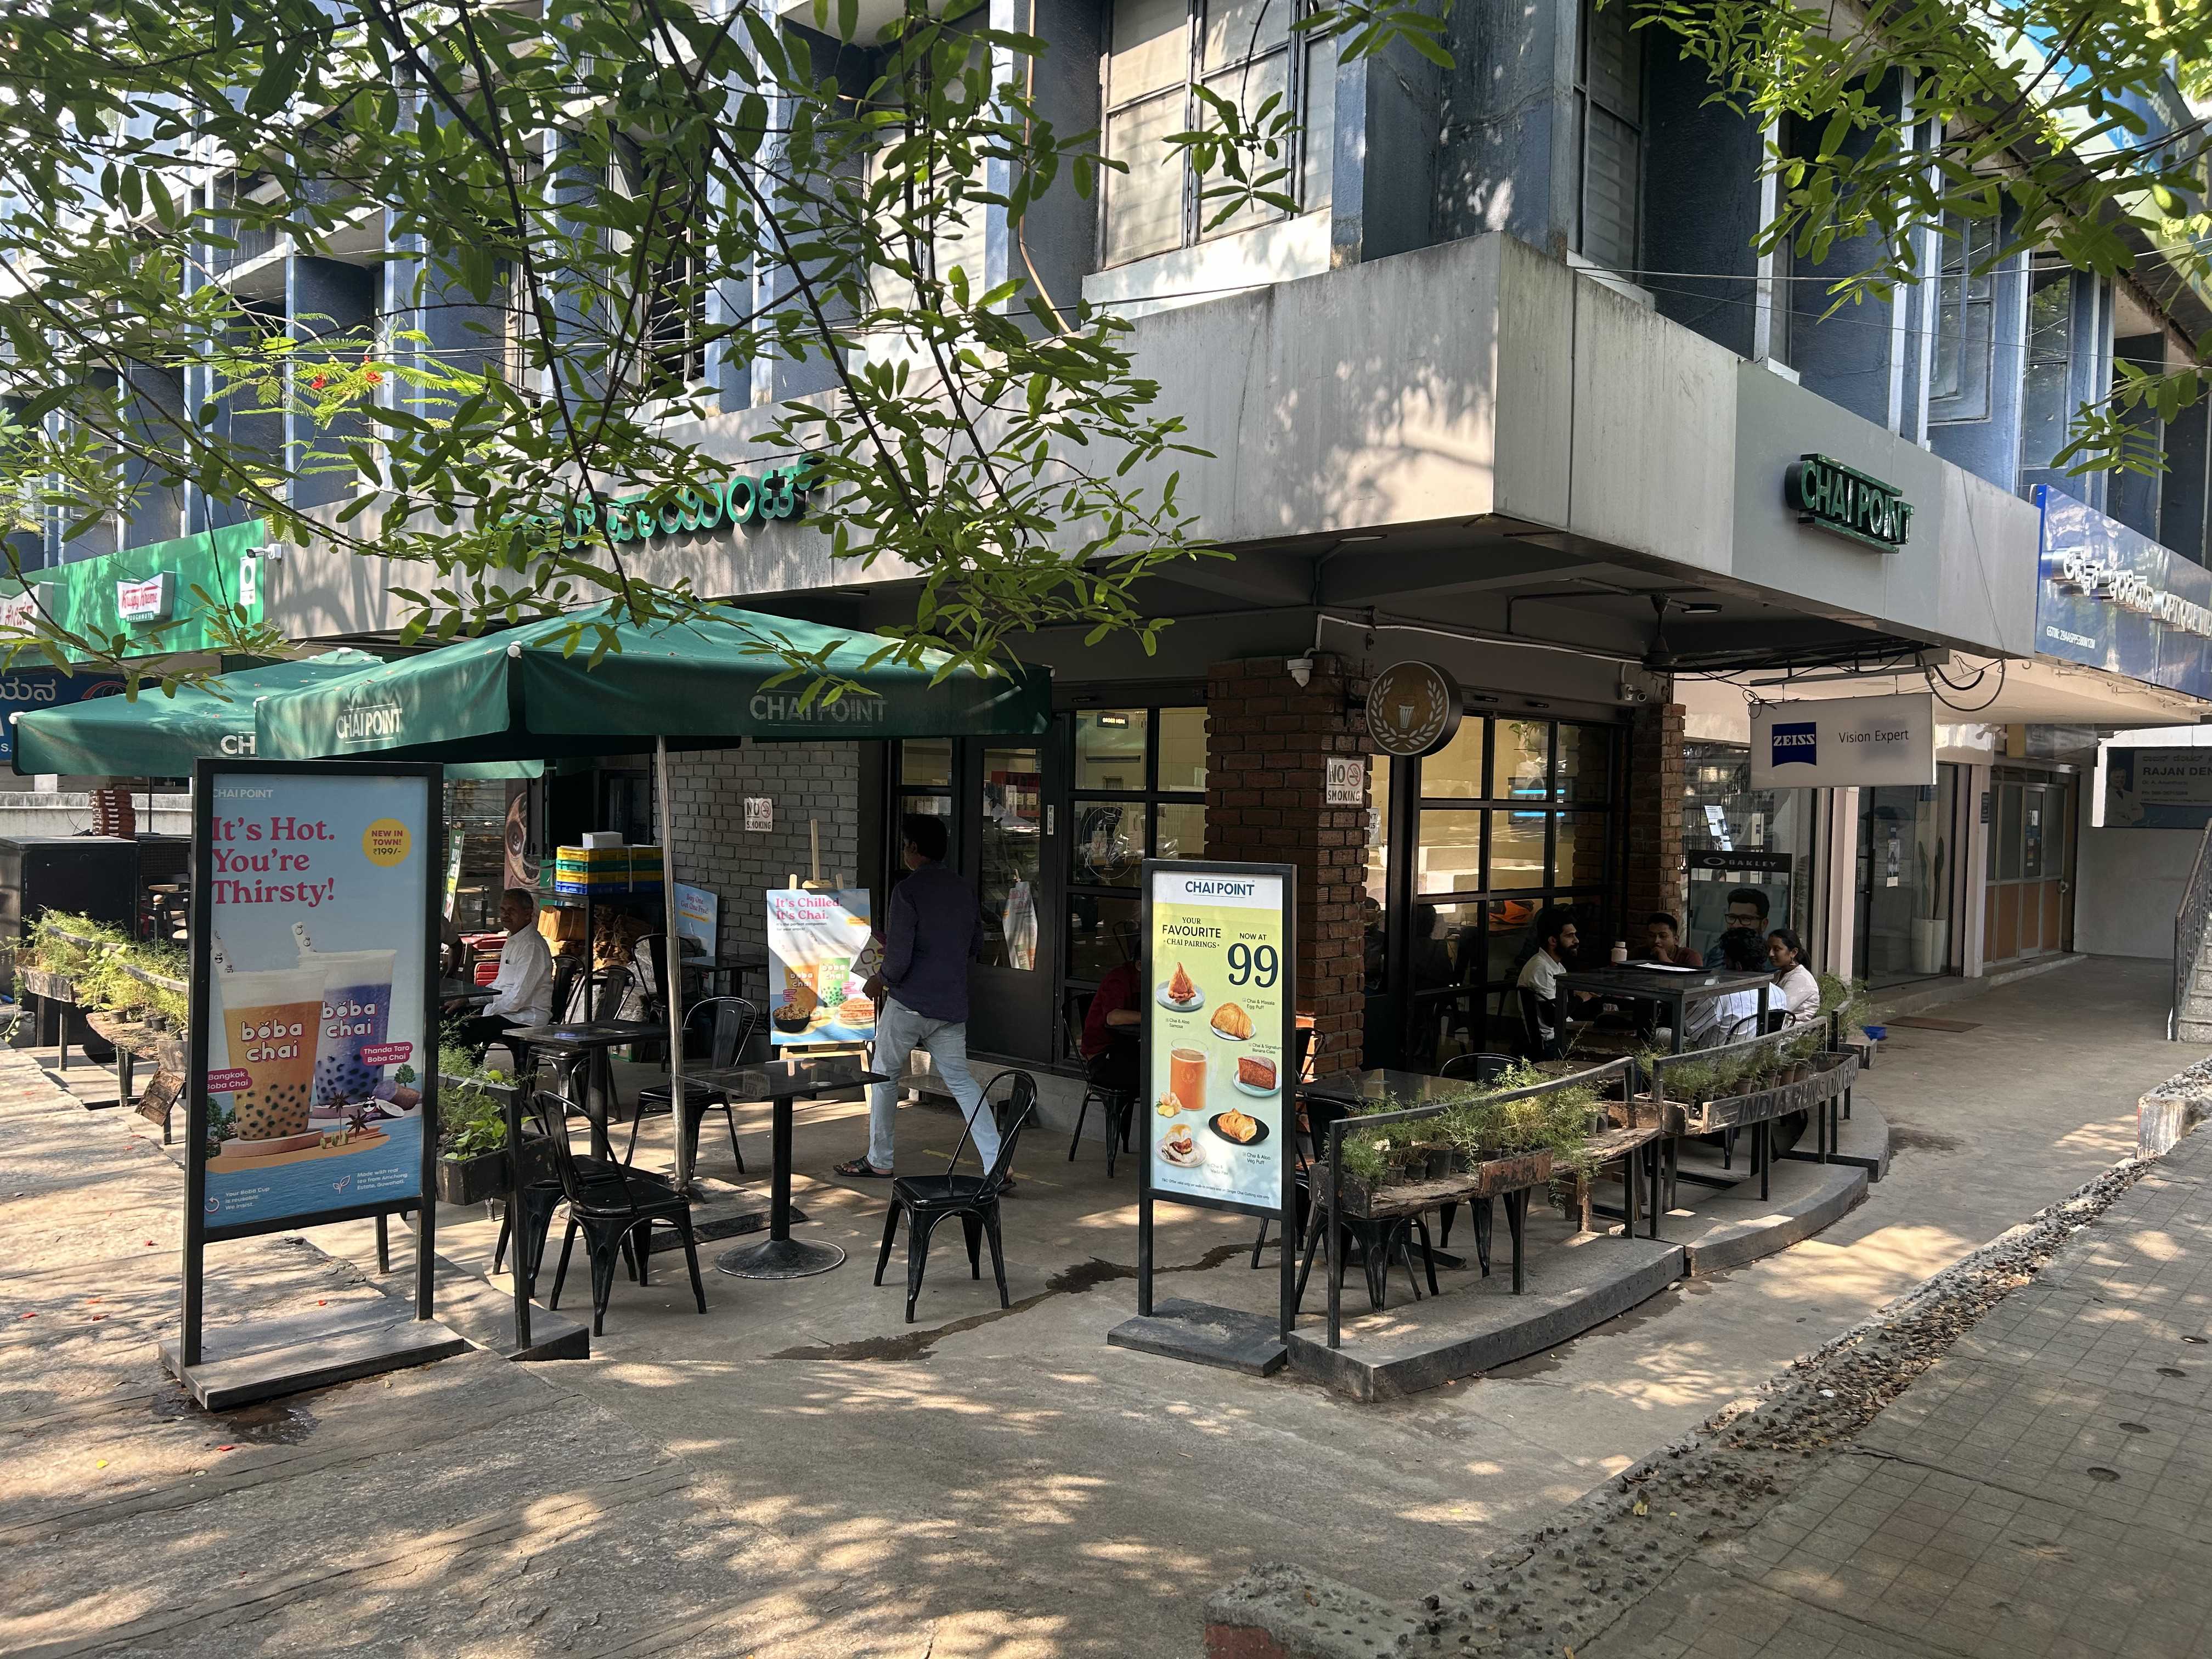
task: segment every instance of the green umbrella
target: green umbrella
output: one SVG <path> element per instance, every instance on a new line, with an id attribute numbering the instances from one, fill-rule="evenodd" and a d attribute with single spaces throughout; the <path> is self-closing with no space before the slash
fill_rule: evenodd
<path id="1" fill-rule="evenodd" d="M 258 752 L 264 757 L 308 758 L 376 754 L 396 759 L 481 761 L 631 753 L 651 750 L 659 739 L 676 748 L 727 748 L 744 740 L 874 739 L 969 735 L 1039 735 L 1049 728 L 1049 676 L 1038 670 L 988 678 L 962 671 L 936 678 L 940 656 L 922 666 L 867 663 L 889 639 L 718 606 L 702 619 L 617 627 L 619 647 L 592 663 L 594 633 L 588 626 L 572 651 L 572 620 L 551 618 L 266 697 L 258 706 Z M 868 693 L 803 706 L 804 680 L 768 684 L 787 667 L 771 640 L 807 653 L 830 647 L 825 666 L 868 686 Z"/>
<path id="2" fill-rule="evenodd" d="M 256 751 L 255 704 L 260 698 L 344 678 L 376 666 L 380 659 L 360 651 L 340 649 L 303 660 L 273 663 L 179 686 L 170 696 L 154 684 L 143 686 L 137 698 L 112 695 L 58 708 L 21 714 L 15 720 L 14 768 L 19 775 L 58 774 L 81 776 L 173 777 L 190 775 L 198 757 L 251 757 Z M 492 768 L 454 769 L 460 775 L 524 776 L 538 769 L 509 763 Z"/>

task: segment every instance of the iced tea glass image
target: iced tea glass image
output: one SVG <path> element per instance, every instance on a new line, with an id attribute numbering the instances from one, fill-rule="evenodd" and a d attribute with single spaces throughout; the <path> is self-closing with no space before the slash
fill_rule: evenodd
<path id="1" fill-rule="evenodd" d="M 1170 1050 L 1170 1089 L 1184 1109 L 1197 1111 L 1203 1108 L 1206 1099 L 1207 1057 L 1203 1050 L 1178 1047 Z"/>
<path id="2" fill-rule="evenodd" d="M 369 1066 L 361 1056 L 362 1047 L 383 1044 L 387 1039 L 395 955 L 392 951 L 303 954 L 301 967 L 316 966 L 325 972 L 326 982 L 319 1012 L 319 1033 L 314 1071 L 315 1100 L 329 1107 L 368 1100 L 382 1076 L 382 1068 Z"/>
<path id="3" fill-rule="evenodd" d="M 222 1021 L 229 1067 L 248 1073 L 250 1085 L 233 1092 L 235 1137 L 245 1141 L 272 1140 L 307 1132 L 323 1007 L 326 971 L 318 966 L 232 972 L 216 975 L 222 1005 Z"/>

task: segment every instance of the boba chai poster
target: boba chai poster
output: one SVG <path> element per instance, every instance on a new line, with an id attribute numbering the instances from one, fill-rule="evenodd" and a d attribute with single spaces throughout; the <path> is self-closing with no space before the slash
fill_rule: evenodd
<path id="1" fill-rule="evenodd" d="M 1149 1181 L 1153 1194 L 1274 1213 L 1282 1208 L 1286 1145 L 1285 1101 L 1292 1086 L 1285 1047 L 1291 983 L 1285 879 L 1256 868 L 1150 864 L 1148 970 L 1144 991 L 1149 1086 L 1139 1115 L 1146 1138 Z"/>
<path id="2" fill-rule="evenodd" d="M 441 850 L 432 841 L 432 780 L 424 776 L 215 771 L 210 781 L 209 838 L 198 864 L 203 924 L 210 930 L 207 983 L 195 986 L 195 1022 L 207 1031 L 203 1218 L 211 1232 L 400 1202 L 421 1195 L 424 1141 L 422 1071 L 434 1061 L 434 1037 L 425 1030 L 428 883 L 436 879 Z"/>

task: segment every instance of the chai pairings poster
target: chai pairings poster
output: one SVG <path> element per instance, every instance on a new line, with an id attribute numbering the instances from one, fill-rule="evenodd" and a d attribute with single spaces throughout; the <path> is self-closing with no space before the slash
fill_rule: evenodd
<path id="1" fill-rule="evenodd" d="M 1149 980 L 1145 990 L 1150 1071 L 1144 1121 L 1152 1189 L 1157 1194 L 1238 1205 L 1272 1213 L 1282 1208 L 1288 1057 L 1283 1053 L 1290 951 L 1283 878 L 1277 875 L 1155 865 L 1150 870 Z"/>
<path id="2" fill-rule="evenodd" d="M 431 780 L 422 776 L 308 775 L 256 771 L 214 775 L 210 838 L 201 861 L 204 915 L 212 933 L 210 982 L 198 990 L 195 1016 L 208 1030 L 208 1124 L 203 1204 L 210 1229 L 247 1226 L 420 1196 L 423 1150 L 421 1072 L 434 1061 L 434 1036 L 424 1030 L 428 885 L 439 878 L 441 848 L 431 844 Z"/>

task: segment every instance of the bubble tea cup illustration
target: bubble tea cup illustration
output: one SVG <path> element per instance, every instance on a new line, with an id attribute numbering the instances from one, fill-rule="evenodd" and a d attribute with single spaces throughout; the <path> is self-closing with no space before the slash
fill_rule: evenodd
<path id="1" fill-rule="evenodd" d="M 243 1141 L 270 1141 L 307 1133 L 323 1006 L 325 972 L 320 965 L 218 973 L 215 977 L 222 1004 L 221 1023 L 230 1069 L 246 1072 L 251 1080 L 246 1087 L 233 1091 L 235 1135 Z"/>
<path id="2" fill-rule="evenodd" d="M 300 948 L 300 967 L 319 970 L 325 975 L 313 1071 L 313 1102 L 317 1107 L 333 1108 L 371 1098 L 383 1070 L 362 1060 L 362 1048 L 386 1042 L 396 951 L 390 950 L 329 952 L 317 951 L 301 924 L 295 924 L 293 930 Z"/>

